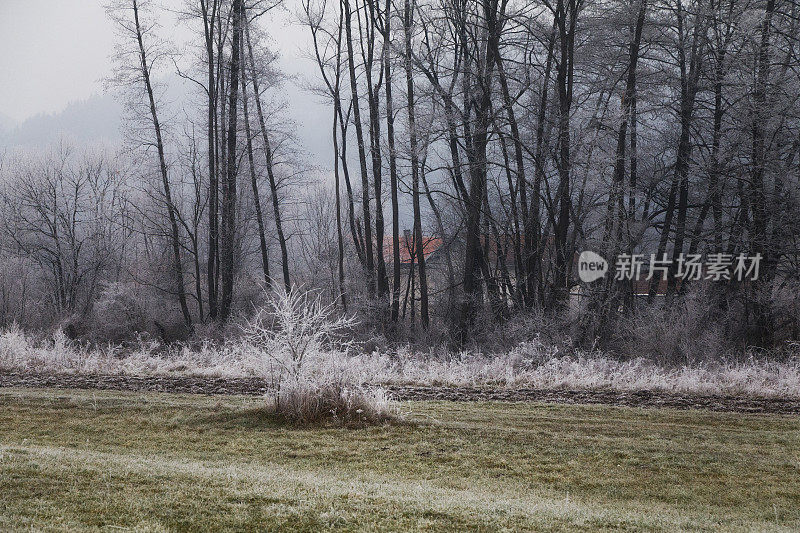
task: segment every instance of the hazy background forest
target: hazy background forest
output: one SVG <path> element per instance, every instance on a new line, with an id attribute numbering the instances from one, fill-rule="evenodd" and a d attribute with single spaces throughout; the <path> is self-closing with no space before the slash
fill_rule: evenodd
<path id="1" fill-rule="evenodd" d="M 286 305 L 310 299 L 366 353 L 394 354 L 410 348 L 434 358 L 463 350 L 506 354 L 534 342 L 540 356 L 601 351 L 614 359 L 642 357 L 665 365 L 767 354 L 782 361 L 797 352 L 800 239 L 800 6 L 789 0 L 544 0 L 537 2 L 506 0 L 187 0 L 170 2 L 117 0 L 106 6 L 102 32 L 113 32 L 114 49 L 101 50 L 114 67 L 103 75 L 104 95 L 73 104 L 57 114 L 2 119 L 0 168 L 0 326 L 21 336 L 60 332 L 71 342 L 93 344 L 181 343 L 185 350 L 259 334 L 253 325 L 273 291 L 294 293 Z M 612 263 L 619 254 L 665 257 L 670 265 L 666 282 L 615 281 L 613 274 L 589 285 L 578 280 L 575 262 L 582 250 L 595 250 Z M 762 256 L 758 280 L 679 281 L 680 254 Z M 79 77 L 80 56 L 68 58 Z"/>

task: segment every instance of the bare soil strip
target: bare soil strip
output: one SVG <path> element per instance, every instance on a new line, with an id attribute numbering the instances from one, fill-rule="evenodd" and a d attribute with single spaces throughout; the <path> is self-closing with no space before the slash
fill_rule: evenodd
<path id="1" fill-rule="evenodd" d="M 435 386 L 404 386 L 390 385 L 385 387 L 395 399 L 402 401 L 494 401 L 613 405 L 620 406 L 654 408 L 697 409 L 727 412 L 784 414 L 800 415 L 800 399 L 742 397 L 715 395 L 689 395 L 658 391 L 585 390 L 517 388 L 512 389 Z M 269 391 L 269 382 L 260 378 L 231 378 L 192 376 L 143 376 L 88 374 L 49 374 L 0 371 L 0 387 L 84 389 L 162 392 L 215 395 L 262 395 Z"/>

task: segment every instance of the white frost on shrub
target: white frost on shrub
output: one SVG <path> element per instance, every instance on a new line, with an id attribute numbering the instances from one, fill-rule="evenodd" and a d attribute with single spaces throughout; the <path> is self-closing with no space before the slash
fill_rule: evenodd
<path id="1" fill-rule="evenodd" d="M 303 292 L 295 288 L 288 292 L 275 292 L 268 295 L 267 306 L 257 309 L 254 317 L 243 326 L 243 344 L 261 354 L 264 366 L 269 366 L 271 391 L 268 395 L 269 405 L 276 413 L 296 422 L 309 423 L 330 420 L 345 422 L 379 422 L 393 417 L 395 409 L 383 390 L 369 387 L 363 374 L 357 371 L 358 361 L 348 358 L 349 343 L 343 340 L 342 333 L 356 324 L 353 318 L 339 315 L 333 305 L 324 305 L 318 292 Z"/>

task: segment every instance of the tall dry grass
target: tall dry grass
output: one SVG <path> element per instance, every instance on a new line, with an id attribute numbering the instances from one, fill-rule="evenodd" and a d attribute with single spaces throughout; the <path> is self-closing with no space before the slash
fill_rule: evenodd
<path id="1" fill-rule="evenodd" d="M 348 343 L 344 321 L 336 328 L 305 327 L 292 330 L 280 324 L 286 313 L 301 313 L 290 320 L 311 320 L 302 306 L 293 310 L 289 307 L 266 310 L 240 340 L 223 343 L 202 342 L 196 345 L 168 345 L 146 340 L 126 349 L 112 345 L 94 347 L 68 340 L 61 332 L 37 338 L 15 326 L 0 332 L 0 371 L 237 377 L 261 377 L 273 384 L 269 404 L 290 418 L 309 421 L 313 412 L 340 419 L 373 417 L 364 405 L 376 405 L 376 420 L 391 410 L 391 403 L 379 389 L 383 385 L 502 387 L 506 388 L 650 390 L 690 394 L 714 394 L 800 398 L 800 345 L 787 345 L 779 360 L 757 355 L 667 365 L 649 358 L 640 357 L 623 360 L 600 351 L 586 352 L 533 339 L 497 355 L 477 352 L 446 353 L 414 350 L 410 348 L 362 353 Z M 324 315 L 332 310 L 317 308 Z"/>

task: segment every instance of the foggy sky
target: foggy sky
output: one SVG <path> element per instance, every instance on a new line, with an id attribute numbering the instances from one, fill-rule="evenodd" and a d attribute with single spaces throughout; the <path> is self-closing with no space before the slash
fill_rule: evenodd
<path id="1" fill-rule="evenodd" d="M 102 2 L 94 0 L 1 0 L 0 5 L 0 90 L 0 112 L 20 121 L 40 113 L 51 113 L 59 111 L 72 101 L 83 99 L 103 91 L 100 79 L 109 73 L 111 65 L 109 57 L 114 41 L 113 28 L 106 18 Z"/>
<path id="2" fill-rule="evenodd" d="M 81 101 L 104 92 L 103 79 L 111 73 L 112 65 L 111 56 L 116 38 L 114 26 L 105 13 L 105 0 L 0 0 L 0 113 L 20 122 L 36 115 L 61 112 L 70 102 Z M 272 41 L 269 45 L 280 52 L 282 70 L 303 80 L 314 79 L 317 67 L 305 57 L 310 39 L 302 27 L 294 24 L 295 0 L 288 0 L 284 9 L 265 16 L 261 23 L 268 29 Z M 298 125 L 297 133 L 301 142 L 310 153 L 312 161 L 321 162 L 327 160 L 329 114 L 316 98 L 299 88 L 301 81 L 287 85 L 282 93 L 289 102 L 289 115 Z M 159 34 L 180 46 L 193 35 L 184 23 L 178 23 L 174 14 L 159 8 L 161 28 Z M 155 6 L 178 9 L 184 0 L 156 0 Z"/>

